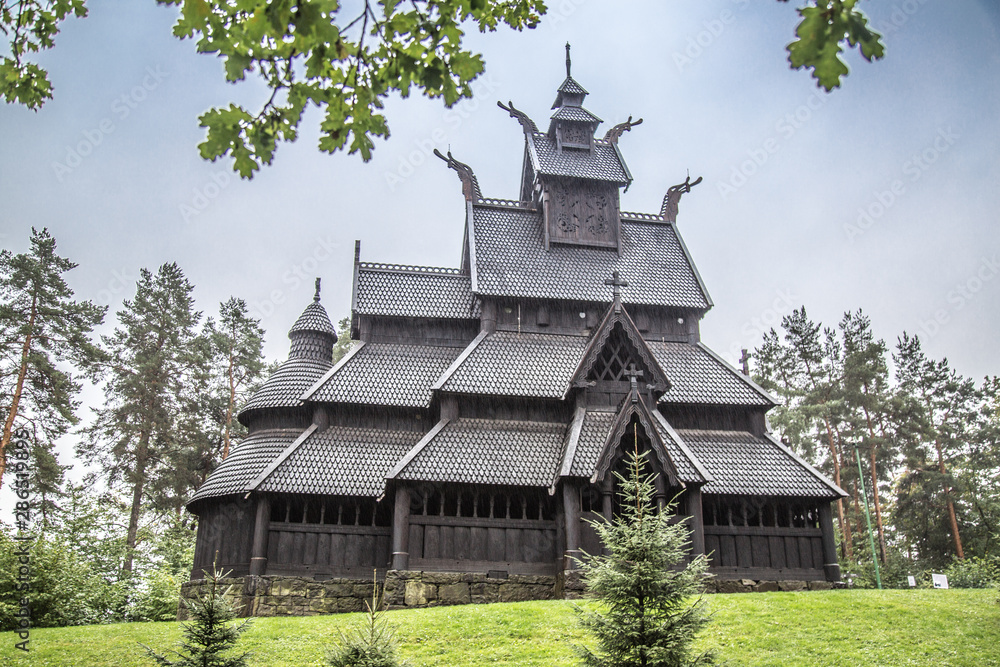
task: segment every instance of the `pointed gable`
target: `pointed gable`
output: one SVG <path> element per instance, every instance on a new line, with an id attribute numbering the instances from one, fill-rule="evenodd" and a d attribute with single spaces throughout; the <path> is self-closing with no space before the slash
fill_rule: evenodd
<path id="1" fill-rule="evenodd" d="M 627 381 L 630 368 L 641 372 L 642 381 L 661 394 L 671 386 L 668 378 L 633 321 L 621 303 L 620 288 L 627 285 L 615 270 L 612 280 L 604 282 L 614 287 L 613 302 L 601 322 L 595 330 L 572 379 L 573 386 L 582 386 L 595 381 Z"/>
<path id="2" fill-rule="evenodd" d="M 665 444 L 662 440 L 655 419 L 642 398 L 633 392 L 630 398 L 626 399 L 615 417 L 603 450 L 598 458 L 596 466 L 591 478 L 591 483 L 600 483 L 605 480 L 616 460 L 620 459 L 624 452 L 620 446 L 630 426 L 641 427 L 650 446 L 665 475 L 670 486 L 684 486 L 678 473 L 678 468 L 673 462 Z"/>

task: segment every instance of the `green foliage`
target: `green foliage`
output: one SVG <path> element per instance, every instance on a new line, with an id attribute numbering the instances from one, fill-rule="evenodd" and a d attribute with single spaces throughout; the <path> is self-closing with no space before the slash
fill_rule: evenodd
<path id="1" fill-rule="evenodd" d="M 387 620 L 383 594 L 377 593 L 377 582 L 373 588 L 372 601 L 366 601 L 367 612 L 363 620 L 345 631 L 338 627 L 338 640 L 336 646 L 327 655 L 327 664 L 331 667 L 405 667 L 406 663 L 400 662 L 397 656 L 397 642 L 395 636 L 395 627 Z"/>
<path id="2" fill-rule="evenodd" d="M 597 652 L 582 646 L 579 651 L 585 665 L 592 667 L 674 667 L 684 665 L 712 664 L 709 654 L 694 655 L 692 646 L 696 633 L 708 622 L 703 599 L 691 602 L 690 597 L 700 594 L 708 565 L 704 555 L 695 556 L 684 568 L 675 569 L 687 555 L 688 529 L 682 523 L 670 523 L 671 511 L 655 512 L 653 475 L 645 474 L 645 455 L 636 451 L 626 454 L 630 477 L 619 476 L 622 514 L 609 523 L 597 521 L 592 524 L 609 553 L 605 555 L 591 555 L 581 563 L 587 587 L 603 604 L 603 610 L 581 611 L 581 623 L 596 635 L 598 643 Z"/>
<path id="3" fill-rule="evenodd" d="M 198 480 L 192 473 L 203 448 L 191 435 L 191 393 L 208 362 L 203 345 L 197 344 L 196 326 L 201 314 L 194 310 L 193 287 L 175 262 L 162 265 L 155 274 L 147 269 L 141 269 L 134 299 L 125 301 L 117 314 L 119 325 L 110 336 L 101 337 L 113 360 L 104 389 L 105 401 L 103 407 L 95 409 L 96 419 L 86 430 L 87 440 L 78 446 L 77 453 L 87 464 L 97 464 L 113 490 L 124 485 L 130 496 L 130 513 L 127 532 L 127 543 L 130 550 L 136 549 L 141 512 L 147 504 L 180 512 L 185 498 Z M 123 569 L 132 571 L 132 555 L 127 555 Z"/>
<path id="4" fill-rule="evenodd" d="M 71 14 L 81 18 L 87 15 L 85 0 L 0 0 L 0 29 L 8 37 L 10 44 L 10 55 L 0 60 L 0 96 L 9 103 L 20 103 L 33 110 L 38 110 L 51 95 L 52 87 L 46 71 L 33 62 L 24 59 L 28 54 L 51 48 L 54 44 L 54 37 L 59 31 L 59 23 Z"/>
<path id="5" fill-rule="evenodd" d="M 197 51 L 223 57 L 226 81 L 236 83 L 256 74 L 272 94 L 256 113 L 236 104 L 211 109 L 198 118 L 207 135 L 199 147 L 201 157 L 213 161 L 227 155 L 233 159 L 233 169 L 246 179 L 272 161 L 279 141 L 295 141 L 305 108 L 312 103 L 324 110 L 318 149 L 332 153 L 343 150 L 370 160 L 376 137 L 389 138 L 388 120 L 382 112 L 383 101 L 393 93 L 407 98 L 414 89 L 449 106 L 471 95 L 470 83 L 485 69 L 482 56 L 463 48 L 466 27 L 493 32 L 502 24 L 516 30 L 536 27 L 547 10 L 544 0 L 419 0 L 405 4 L 397 0 L 365 1 L 346 11 L 339 0 L 301 0 L 297 2 L 264 0 L 157 0 L 160 4 L 180 6 L 180 17 L 172 30 L 177 37 L 195 39 Z M 5 99 L 37 110 L 52 94 L 47 72 L 34 63 L 23 61 L 24 54 L 51 47 L 60 22 L 70 14 L 86 16 L 86 0 L 0 0 L 0 27 L 8 37 L 12 56 L 0 61 L 0 93 Z M 880 35 L 870 30 L 856 0 L 811 0 L 797 12 L 803 17 L 796 30 L 797 39 L 788 45 L 789 61 L 794 68 L 808 68 L 827 91 L 837 87 L 848 70 L 840 55 L 846 42 L 870 62 L 885 55 Z"/>
<path id="6" fill-rule="evenodd" d="M 335 363 L 350 351 L 352 346 L 351 333 L 351 321 L 350 317 L 343 317 L 337 324 L 337 334 L 338 338 L 333 349 L 333 362 Z"/>
<path id="7" fill-rule="evenodd" d="M 884 57 L 884 48 L 880 34 L 869 29 L 867 17 L 857 8 L 858 0 L 812 0 L 807 6 L 797 10 L 802 19 L 796 29 L 797 39 L 788 45 L 789 61 L 794 69 L 808 68 L 819 85 L 828 91 L 841 85 L 841 77 L 846 76 L 849 70 L 841 57 L 844 42 L 851 47 L 858 47 L 863 58 L 870 62 Z"/>
<path id="8" fill-rule="evenodd" d="M 948 578 L 949 588 L 990 588 L 1000 585 L 1000 559 L 996 558 L 973 557 L 960 560 L 956 558 L 943 572 Z"/>
<path id="9" fill-rule="evenodd" d="M 120 605 L 124 596 L 121 587 L 107 584 L 94 567 L 57 536 L 46 534 L 21 534 L 30 541 L 15 540 L 15 534 L 6 524 L 0 524 L 0 631 L 14 629 L 18 621 L 15 615 L 19 609 L 22 596 L 29 598 L 32 626 L 40 627 L 93 624 L 106 621 L 108 610 Z M 24 545 L 28 546 L 31 574 L 27 582 L 18 578 L 20 551 Z M 23 587 L 26 582 L 31 587 L 27 591 Z"/>
<path id="10" fill-rule="evenodd" d="M 197 599 L 183 601 L 192 620 L 182 624 L 183 640 L 180 644 L 180 651 L 170 651 L 179 658 L 173 660 L 144 646 L 148 654 L 162 667 L 246 667 L 247 652 L 237 655 L 225 655 L 234 649 L 241 635 L 248 628 L 249 620 L 233 623 L 237 616 L 236 611 L 227 597 L 232 586 L 222 589 L 221 580 L 228 575 L 214 568 L 207 576 L 209 590 Z"/>
<path id="11" fill-rule="evenodd" d="M 535 26 L 546 9 L 542 0 L 432 0 L 406 4 L 393 0 L 374 3 L 367 0 L 355 15 L 343 16 L 343 6 L 335 0 L 304 0 L 295 3 L 260 0 L 226 3 L 197 0 L 157 0 L 164 4 L 181 5 L 181 15 L 173 30 L 176 37 L 196 39 L 198 52 L 217 54 L 225 60 L 226 79 L 231 82 L 243 81 L 251 73 L 261 78 L 273 94 L 256 114 L 236 104 L 209 110 L 199 118 L 208 135 L 200 147 L 202 157 L 213 160 L 226 155 L 233 157 L 233 167 L 244 179 L 272 160 L 279 140 L 294 142 L 305 106 L 313 104 L 324 110 L 319 149 L 330 153 L 345 149 L 369 161 L 376 137 L 389 137 L 389 127 L 381 111 L 384 99 L 395 92 L 406 98 L 414 88 L 431 98 L 442 98 L 448 107 L 471 94 L 470 82 L 483 71 L 482 57 L 463 48 L 464 24 L 493 32 L 501 22 L 517 30 Z"/>
<path id="12" fill-rule="evenodd" d="M 42 454 L 51 454 L 51 444 L 79 421 L 75 413 L 79 403 L 76 397 L 82 385 L 66 367 L 80 372 L 94 380 L 106 355 L 90 339 L 93 329 L 103 322 L 106 309 L 89 301 L 73 301 L 73 293 L 62 275 L 76 267 L 75 263 L 56 254 L 56 241 L 46 229 L 39 231 L 32 227 L 29 252 L 15 254 L 5 249 L 0 252 L 0 396 L 4 396 L 3 433 L 0 443 L 0 484 L 3 476 L 5 458 L 4 453 L 15 427 L 23 427 L 33 433 L 36 462 Z M 35 468 L 34 474 L 52 473 L 35 481 L 42 490 L 57 482 L 62 470 L 56 466 Z"/>

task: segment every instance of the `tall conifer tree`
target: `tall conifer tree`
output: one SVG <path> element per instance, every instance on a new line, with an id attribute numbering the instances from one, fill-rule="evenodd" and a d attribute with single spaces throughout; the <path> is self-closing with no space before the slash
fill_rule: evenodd
<path id="1" fill-rule="evenodd" d="M 893 357 L 896 367 L 900 390 L 916 400 L 921 414 L 925 438 L 916 443 L 918 449 L 910 454 L 922 459 L 926 458 L 927 449 L 931 449 L 938 475 L 934 485 L 940 488 L 943 496 L 956 555 L 960 559 L 965 558 L 955 505 L 954 480 L 949 472 L 948 461 L 956 457 L 974 436 L 973 431 L 981 395 L 972 380 L 961 376 L 950 367 L 947 359 L 936 361 L 928 359 L 922 349 L 920 339 L 905 333 L 898 340 L 897 349 Z"/>
<path id="2" fill-rule="evenodd" d="M 128 552 L 122 569 L 131 573 L 143 504 L 149 500 L 149 480 L 160 474 L 171 475 L 167 462 L 177 459 L 170 454 L 183 447 L 177 427 L 185 384 L 192 376 L 201 359 L 193 344 L 200 315 L 193 307 L 192 286 L 175 263 L 163 264 L 155 274 L 146 269 L 141 270 L 134 299 L 125 301 L 118 315 L 119 325 L 111 336 L 102 337 L 114 360 L 104 388 L 106 405 L 96 410 L 96 421 L 87 429 L 88 439 L 78 452 L 86 462 L 99 464 L 112 485 L 124 485 L 130 492 L 130 515 L 127 532 Z"/>
<path id="3" fill-rule="evenodd" d="M 76 398 L 81 385 L 71 373 L 56 365 L 61 362 L 80 370 L 85 377 L 96 378 L 104 355 L 90 337 L 93 329 L 102 323 L 106 309 L 89 301 L 73 301 L 73 294 L 62 275 L 76 267 L 75 263 L 56 254 L 56 241 L 46 229 L 39 231 L 32 228 L 29 252 L 14 254 L 7 250 L 0 251 L 0 399 L 4 422 L 0 448 L 0 486 L 5 468 L 5 452 L 16 426 L 30 425 L 38 438 L 50 444 L 79 421 L 75 413 L 79 403 Z"/>
<path id="4" fill-rule="evenodd" d="M 645 472 L 645 455 L 635 451 L 627 452 L 628 476 L 617 475 L 621 490 L 621 514 L 610 523 L 599 521 L 592 523 L 609 555 L 593 555 L 581 563 L 588 591 L 604 603 L 606 610 L 581 613 L 581 623 L 597 636 L 598 652 L 583 648 L 578 649 L 587 667 L 675 667 L 711 664 L 711 655 L 694 655 L 691 645 L 696 634 L 708 621 L 702 599 L 690 599 L 700 594 L 708 565 L 705 555 L 695 556 L 685 567 L 676 569 L 688 552 L 689 533 L 684 523 L 672 523 L 670 508 L 656 512 L 654 476 Z"/>
<path id="5" fill-rule="evenodd" d="M 251 316 L 244 300 L 232 297 L 220 305 L 218 322 L 210 318 L 205 324 L 205 335 L 209 340 L 213 361 L 213 396 L 219 399 L 221 411 L 222 443 L 221 461 L 228 457 L 235 430 L 241 426 L 234 419 L 237 409 L 248 397 L 248 393 L 261 378 L 266 368 L 263 352 L 264 331 L 259 320 Z"/>

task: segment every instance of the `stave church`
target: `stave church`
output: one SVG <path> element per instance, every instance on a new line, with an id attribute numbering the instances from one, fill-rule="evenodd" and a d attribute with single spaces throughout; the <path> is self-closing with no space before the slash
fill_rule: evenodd
<path id="1" fill-rule="evenodd" d="M 249 433 L 188 502 L 199 519 L 193 579 L 214 564 L 243 579 L 327 582 L 373 581 L 400 582 L 399 605 L 491 601 L 505 585 L 524 584 L 506 599 L 570 596 L 578 559 L 602 550 L 591 522 L 618 512 L 617 479 L 625 453 L 637 446 L 657 474 L 657 503 L 689 526 L 691 553 L 707 553 L 716 580 L 835 582 L 839 577 L 830 505 L 845 493 L 770 434 L 765 417 L 775 399 L 700 341 L 700 322 L 713 303 L 677 227 L 678 202 L 699 180 L 670 187 L 657 213 L 622 212 L 619 195 L 633 180 L 622 150 L 638 121 L 629 120 L 598 134 L 602 120 L 583 105 L 588 93 L 571 75 L 567 48 L 566 77 L 558 87 L 548 124 L 541 127 L 512 104 L 498 104 L 525 143 L 519 191 L 513 199 L 484 198 L 472 169 L 448 153 L 441 164 L 457 173 L 466 207 L 462 252 L 455 268 L 401 265 L 363 257 L 360 241 L 355 246 L 352 299 L 349 354 L 332 362 L 337 333 L 317 293 L 289 330 L 290 354 L 238 415 Z M 339 610 L 314 606 L 293 607 L 288 613 Z"/>

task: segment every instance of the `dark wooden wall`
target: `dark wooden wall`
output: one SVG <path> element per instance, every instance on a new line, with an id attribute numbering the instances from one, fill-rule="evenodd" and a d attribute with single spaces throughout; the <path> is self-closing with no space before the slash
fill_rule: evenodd
<path id="1" fill-rule="evenodd" d="M 496 300 L 488 306 L 484 305 L 484 312 L 496 312 L 496 329 L 525 332 L 570 335 L 589 335 L 607 311 L 609 304 L 599 303 L 548 301 L 526 299 L 522 300 Z M 649 340 L 680 342 L 695 342 L 699 340 L 699 324 L 701 313 L 695 311 L 627 305 L 626 309 L 632 317 L 643 336 Z"/>
<path id="2" fill-rule="evenodd" d="M 245 421 L 250 435 L 261 430 L 283 428 L 305 429 L 311 424 L 313 415 L 311 407 L 305 406 L 277 409 L 266 409 L 254 410 L 247 414 Z"/>
<path id="3" fill-rule="evenodd" d="M 359 319 L 359 332 L 360 340 L 378 343 L 418 344 L 451 347 L 464 347 L 476 337 L 480 328 L 478 319 L 459 320 L 405 318 L 361 315 Z"/>
<path id="4" fill-rule="evenodd" d="M 746 431 L 758 436 L 764 433 L 764 408 L 752 406 L 711 406 L 659 403 L 658 410 L 675 429 L 729 430 L 734 431 Z"/>
<path id="5" fill-rule="evenodd" d="M 211 571 L 214 561 L 218 568 L 224 571 L 232 570 L 232 576 L 245 576 L 249 571 L 249 566 L 255 516 L 254 505 L 250 500 L 234 499 L 210 500 L 204 502 L 198 510 L 199 517 L 193 568 L 192 579 L 203 579 L 203 570 Z"/>
<path id="6" fill-rule="evenodd" d="M 390 561 L 391 527 L 303 524 L 271 522 L 268 537 L 268 553 L 267 575 L 278 575 L 363 578 L 371 577 L 373 568 L 382 569 L 388 568 Z"/>
<path id="7" fill-rule="evenodd" d="M 552 574 L 556 572 L 559 553 L 555 502 L 544 490 L 497 487 L 478 488 L 454 485 L 441 485 L 436 488 L 427 487 L 414 489 L 410 494 L 411 504 L 408 539 L 409 569 L 432 571 L 481 572 L 498 570 L 514 574 Z"/>
<path id="8" fill-rule="evenodd" d="M 271 513 L 267 541 L 267 574 L 321 577 L 370 577 L 373 568 L 384 569 L 389 566 L 391 541 L 391 509 L 388 502 L 377 503 L 374 499 L 339 496 L 312 496 L 278 495 L 270 500 Z"/>
<path id="9" fill-rule="evenodd" d="M 534 421 L 553 423 L 568 423 L 572 418 L 574 406 L 566 402 L 551 400 L 495 397 L 461 396 L 459 402 L 459 416 L 466 418 L 499 419 L 507 420 Z"/>
<path id="10" fill-rule="evenodd" d="M 821 524 L 819 502 L 815 499 L 724 496 L 706 495 L 703 499 L 705 544 L 713 574 L 727 578 L 821 580 L 826 578 L 824 563 L 823 528 Z"/>
<path id="11" fill-rule="evenodd" d="M 430 410 L 414 408 L 397 408 L 385 406 L 362 406 L 354 404 L 335 404 L 323 406 L 330 426 L 342 426 L 347 427 L 380 429 L 396 431 L 403 431 L 426 432 L 434 425 L 435 421 Z"/>

